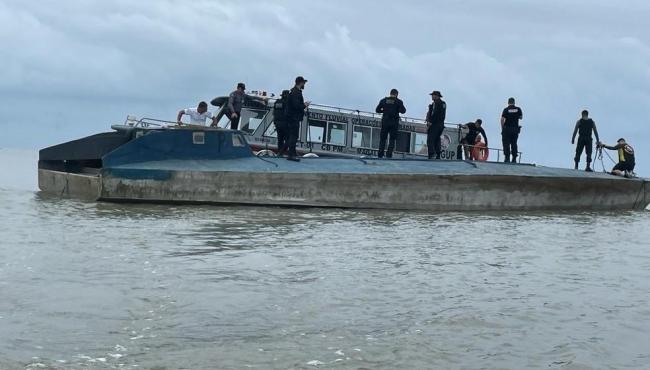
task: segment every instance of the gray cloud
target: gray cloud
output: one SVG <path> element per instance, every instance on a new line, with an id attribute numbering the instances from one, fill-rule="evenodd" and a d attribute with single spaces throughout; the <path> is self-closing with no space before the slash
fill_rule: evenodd
<path id="1" fill-rule="evenodd" d="M 650 26 L 646 26 L 650 3 L 634 0 L 619 4 L 581 0 L 540 2 L 528 0 L 442 2 L 308 1 L 150 1 L 38 1 L 2 0 L 0 6 L 0 95 L 3 99 L 0 146 L 37 147 L 101 130 L 130 114 L 172 117 L 176 109 L 229 92 L 238 81 L 246 81 L 249 87 L 278 91 L 289 86 L 294 76 L 302 73 L 310 79 L 306 97 L 317 102 L 370 110 L 391 86 L 399 88 L 411 116 L 423 116 L 431 89 L 442 89 L 449 106 L 448 120 L 461 123 L 479 117 L 485 120 L 494 143 L 498 142 L 498 117 L 507 97 L 516 95 L 525 112 L 522 146 L 527 160 L 553 165 L 570 166 L 573 149 L 569 143 L 572 126 L 581 108 L 591 109 L 604 139 L 611 141 L 625 135 L 636 146 L 642 171 L 650 167 L 642 162 L 650 150 L 643 141 L 644 119 L 650 115 Z"/>

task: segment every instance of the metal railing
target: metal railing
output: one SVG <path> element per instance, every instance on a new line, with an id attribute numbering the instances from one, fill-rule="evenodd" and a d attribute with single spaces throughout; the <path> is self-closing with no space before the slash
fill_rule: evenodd
<path id="1" fill-rule="evenodd" d="M 465 144 L 458 144 L 463 148 L 461 148 L 463 156 L 465 156 L 464 147 L 468 147 L 470 151 L 476 147 L 488 150 L 490 152 L 494 151 L 497 152 L 497 158 L 496 162 L 500 162 L 501 160 L 500 158 L 502 153 L 504 150 L 503 149 L 487 147 L 488 146 L 481 146 Z M 519 151 L 517 157 L 518 163 L 521 163 L 521 160 L 523 153 Z M 468 158 L 463 158 L 466 160 L 471 160 Z M 489 156 L 488 154 L 488 158 L 489 160 Z"/>

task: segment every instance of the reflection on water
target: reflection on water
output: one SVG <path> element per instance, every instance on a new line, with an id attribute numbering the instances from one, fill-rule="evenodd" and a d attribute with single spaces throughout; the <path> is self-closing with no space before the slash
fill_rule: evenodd
<path id="1" fill-rule="evenodd" d="M 647 247 L 650 219 L 648 212 L 598 213 L 435 213 L 362 210 L 112 204 L 59 199 L 23 190 L 3 189 L 0 194 L 3 209 L 0 230 L 0 368 L 105 369 L 134 368 L 146 369 L 339 368 L 395 369 L 472 368 L 542 368 L 561 369 L 644 368 L 650 359 L 646 341 L 650 325 L 650 251 Z"/>

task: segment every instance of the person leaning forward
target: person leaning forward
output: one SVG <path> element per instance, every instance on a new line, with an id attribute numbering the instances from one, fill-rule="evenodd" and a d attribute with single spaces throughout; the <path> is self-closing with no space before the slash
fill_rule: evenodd
<path id="1" fill-rule="evenodd" d="M 573 133 L 571 143 L 575 145 L 575 137 L 579 132 L 578 142 L 576 148 L 576 152 L 574 160 L 576 171 L 579 166 L 579 162 L 584 149 L 586 152 L 586 166 L 585 171 L 590 172 L 594 171 L 591 168 L 593 144 L 592 137 L 592 132 L 595 136 L 597 142 L 600 142 L 598 133 L 595 122 L 589 117 L 589 112 L 586 110 L 582 110 L 581 117 L 576 123 Z"/>
<path id="2" fill-rule="evenodd" d="M 300 124 L 304 118 L 305 110 L 310 104 L 310 102 L 305 102 L 303 97 L 302 90 L 304 90 L 307 80 L 300 76 L 295 78 L 295 85 L 291 90 L 288 97 L 288 109 L 287 113 L 288 133 L 288 140 L 287 144 L 288 150 L 288 160 L 299 162 L 300 160 L 297 156 L 296 147 L 300 128 Z"/>
<path id="3" fill-rule="evenodd" d="M 519 123 L 523 116 L 522 110 L 515 105 L 515 99 L 511 97 L 508 100 L 508 106 L 503 111 L 501 117 L 502 139 L 503 149 L 505 158 L 504 162 L 507 163 L 511 162 L 516 163 L 518 152 L 518 139 L 521 129 Z"/>
<path id="4" fill-rule="evenodd" d="M 205 126 L 207 118 L 211 120 L 213 125 L 217 122 L 215 117 L 213 117 L 211 112 L 208 111 L 208 107 L 207 102 L 201 101 L 196 108 L 190 108 L 184 109 L 179 111 L 177 115 L 177 125 L 182 125 L 183 124 L 181 120 L 184 114 L 190 116 L 190 125 L 194 125 Z"/>
<path id="5" fill-rule="evenodd" d="M 380 134 L 380 139 L 378 155 L 379 158 L 383 158 L 387 139 L 389 136 L 389 142 L 386 154 L 386 158 L 392 158 L 393 151 L 395 146 L 396 138 L 399 126 L 400 114 L 406 113 L 406 110 L 402 101 L 398 97 L 398 89 L 392 89 L 389 96 L 382 99 L 380 101 L 376 108 L 376 113 L 382 114 L 382 122 Z"/>
<path id="6" fill-rule="evenodd" d="M 429 106 L 426 118 L 427 126 L 427 138 L 428 158 L 433 159 L 435 154 L 435 159 L 440 159 L 442 150 L 441 145 L 441 136 L 444 130 L 444 124 L 446 116 L 446 104 L 442 99 L 442 94 L 438 91 L 434 91 L 430 94 L 432 97 L 432 102 Z"/>
<path id="7" fill-rule="evenodd" d="M 482 127 L 482 119 L 478 119 L 474 122 L 469 122 L 461 127 L 467 129 L 468 129 L 468 133 L 461 139 L 461 143 L 463 146 L 465 156 L 465 160 L 466 159 L 474 160 L 478 158 L 473 158 L 473 150 L 474 146 L 477 142 L 479 135 L 483 135 L 482 136 L 485 142 L 485 147 L 489 146 L 488 143 L 488 139 L 484 129 Z"/>

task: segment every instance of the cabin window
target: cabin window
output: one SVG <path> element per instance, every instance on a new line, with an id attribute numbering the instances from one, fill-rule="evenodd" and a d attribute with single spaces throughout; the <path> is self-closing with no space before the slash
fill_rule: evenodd
<path id="1" fill-rule="evenodd" d="M 317 120 L 309 119 L 308 122 L 308 130 L 307 137 L 308 135 L 307 141 L 314 143 L 325 143 L 324 136 L 325 138 L 325 129 L 327 125 L 326 121 Z"/>
<path id="2" fill-rule="evenodd" d="M 263 136 L 268 137 L 277 138 L 277 133 L 276 129 L 275 124 L 270 124 L 267 128 L 263 135 Z"/>
<path id="3" fill-rule="evenodd" d="M 240 122 L 239 123 L 239 130 L 252 134 L 259 126 L 267 112 L 266 110 L 242 109 Z"/>
<path id="4" fill-rule="evenodd" d="M 332 145 L 345 146 L 346 144 L 346 124 L 340 123 L 328 122 L 327 143 Z"/>
<path id="5" fill-rule="evenodd" d="M 414 134 L 410 136 L 412 136 L 412 151 L 410 151 L 414 154 L 421 155 L 428 155 L 427 138 L 427 134 L 417 133 Z"/>
<path id="6" fill-rule="evenodd" d="M 398 152 L 405 153 L 409 153 L 411 148 L 411 133 L 402 131 L 398 131 L 396 138 L 395 151 Z"/>
<path id="7" fill-rule="evenodd" d="M 193 132 L 193 144 L 196 144 L 201 145 L 205 144 L 205 133 L 203 132 Z"/>
<path id="8" fill-rule="evenodd" d="M 375 149 L 379 148 L 380 133 L 380 129 L 366 126 L 353 126 L 353 147 L 362 148 Z"/>

